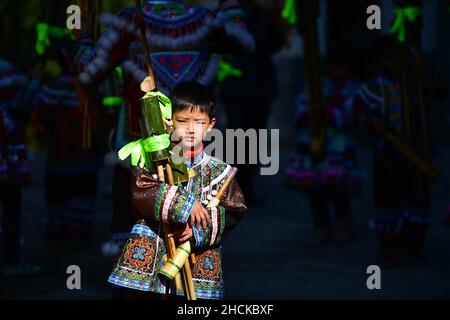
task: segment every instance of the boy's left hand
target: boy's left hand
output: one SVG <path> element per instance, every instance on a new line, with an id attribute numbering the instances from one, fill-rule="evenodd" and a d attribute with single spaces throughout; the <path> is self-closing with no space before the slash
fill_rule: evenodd
<path id="1" fill-rule="evenodd" d="M 172 230 L 174 238 L 177 243 L 184 243 L 189 240 L 193 237 L 193 231 L 191 227 L 187 224 L 183 225 L 181 225 L 176 227 Z"/>

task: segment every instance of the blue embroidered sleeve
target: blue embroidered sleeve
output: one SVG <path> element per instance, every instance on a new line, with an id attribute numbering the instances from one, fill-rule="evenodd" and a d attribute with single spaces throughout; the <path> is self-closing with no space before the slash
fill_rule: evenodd
<path id="1" fill-rule="evenodd" d="M 141 216 L 151 219 L 158 222 L 186 224 L 190 217 L 191 212 L 196 200 L 193 194 L 180 187 L 163 183 L 154 178 L 147 171 L 135 166 L 132 170 L 134 177 L 132 192 L 133 198 L 133 206 Z"/>
<path id="2" fill-rule="evenodd" d="M 194 225 L 193 229 L 193 233 L 196 247 L 202 247 L 215 246 L 220 244 L 223 238 L 224 228 L 225 230 L 226 211 L 224 207 L 219 205 L 218 207 L 207 208 L 211 221 L 206 228 L 198 228 Z"/>
<path id="3" fill-rule="evenodd" d="M 191 212 L 196 200 L 193 194 L 177 186 L 172 186 L 164 183 L 160 186 L 154 205 L 154 219 L 159 222 L 172 223 L 176 223 L 187 224 Z"/>

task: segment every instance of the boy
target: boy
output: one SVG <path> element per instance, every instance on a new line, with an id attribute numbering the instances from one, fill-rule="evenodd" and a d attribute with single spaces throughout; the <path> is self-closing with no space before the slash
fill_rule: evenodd
<path id="1" fill-rule="evenodd" d="M 218 54 L 234 54 L 240 52 L 251 52 L 255 46 L 254 40 L 246 28 L 244 16 L 237 0 L 221 0 L 212 2 L 212 7 L 203 4 L 189 5 L 187 1 L 175 0 L 145 0 L 142 7 L 144 24 L 151 49 L 152 68 L 155 74 L 155 79 L 158 89 L 166 95 L 181 81 L 195 80 L 207 86 L 214 81 L 219 62 Z M 87 88 L 98 85 L 108 78 L 117 66 L 121 66 L 123 70 L 123 103 L 118 111 L 114 139 L 114 148 L 119 149 L 131 141 L 141 137 L 139 99 L 142 95 L 139 86 L 146 74 L 145 58 L 141 43 L 140 26 L 136 8 L 131 7 L 122 9 L 116 16 L 109 13 L 102 14 L 99 20 L 107 29 L 94 46 L 93 35 L 89 22 L 82 25 L 87 29 L 81 36 L 81 47 L 75 58 L 80 72 L 80 80 Z M 114 168 L 112 195 L 113 205 L 111 228 L 110 254 L 120 250 L 127 238 L 130 229 L 136 220 L 130 214 L 131 202 L 131 192 L 129 188 L 132 172 L 119 162 Z"/>
<path id="2" fill-rule="evenodd" d="M 112 283 L 131 288 L 161 294 L 173 294 L 172 290 L 158 276 L 158 272 L 164 263 L 164 257 L 167 253 L 161 226 L 162 222 L 170 223 L 176 243 L 190 241 L 197 260 L 192 266 L 192 275 L 197 299 L 222 299 L 224 296 L 221 261 L 221 241 L 237 224 L 247 209 L 243 195 L 236 181 L 232 181 L 217 207 L 205 208 L 209 201 L 217 192 L 225 180 L 231 167 L 218 159 L 205 154 L 202 142 L 205 136 L 215 126 L 215 107 L 212 92 L 197 82 L 191 81 L 178 84 L 172 92 L 170 98 L 172 102 L 174 128 L 182 139 L 181 144 L 183 148 L 190 178 L 186 186 L 172 186 L 158 181 L 157 176 L 137 167 L 133 169 L 132 198 L 134 210 L 146 220 L 145 233 L 149 240 L 146 246 L 144 256 L 133 258 L 121 257 L 109 280 Z M 138 277 L 120 264 L 132 264 L 139 258 L 144 262 L 145 277 Z M 128 240 L 125 251 L 142 252 L 141 242 L 134 242 L 138 245 L 133 248 L 133 240 Z M 136 225 L 131 234 L 132 239 L 135 229 Z M 176 291 L 177 295 L 183 294 Z M 144 228 L 141 224 L 138 228 Z"/>

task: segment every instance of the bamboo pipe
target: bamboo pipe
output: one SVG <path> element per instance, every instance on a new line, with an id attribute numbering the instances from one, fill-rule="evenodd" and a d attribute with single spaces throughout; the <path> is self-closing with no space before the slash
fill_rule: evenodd
<path id="1" fill-rule="evenodd" d="M 141 1 L 139 0 L 135 0 L 136 5 L 139 24 L 140 26 L 141 40 L 143 47 L 144 51 L 144 55 L 147 63 L 147 70 L 149 77 L 150 85 L 150 89 L 151 91 L 155 89 L 156 87 L 155 79 L 152 67 L 152 62 L 150 56 L 150 51 L 148 45 L 147 39 L 146 37 L 145 26 L 143 22 L 142 10 Z"/>
<path id="2" fill-rule="evenodd" d="M 164 223 L 163 226 L 167 248 L 167 254 L 168 260 L 173 259 L 175 252 L 175 243 L 172 235 L 170 232 L 169 227 L 168 225 Z M 158 177 L 160 182 L 165 182 L 164 172 L 163 170 L 163 166 L 159 164 L 157 164 Z M 182 288 L 179 277 L 175 277 L 175 282 L 177 290 Z M 162 173 L 161 175 L 159 174 Z"/>
<path id="3" fill-rule="evenodd" d="M 188 300 L 197 300 L 194 286 L 192 276 L 191 269 L 189 263 L 185 263 L 181 270 L 186 288 L 185 287 L 186 295 Z M 168 179 L 170 185 L 174 184 L 172 169 L 169 163 L 166 163 L 166 171 Z M 173 237 L 171 237 L 171 241 L 173 242 L 172 247 L 175 251 L 173 255 L 172 254 L 172 258 L 175 258 L 176 252 L 176 245 L 174 241 Z"/>

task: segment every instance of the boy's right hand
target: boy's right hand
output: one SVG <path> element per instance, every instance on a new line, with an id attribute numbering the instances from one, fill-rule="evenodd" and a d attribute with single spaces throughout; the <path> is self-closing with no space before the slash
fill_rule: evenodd
<path id="1" fill-rule="evenodd" d="M 201 224 L 205 229 L 207 226 L 209 222 L 210 224 L 210 218 L 208 213 L 206 209 L 197 201 L 196 201 L 192 209 L 190 216 L 190 222 L 189 224 L 191 228 L 195 225 L 196 225 L 199 229 Z"/>

